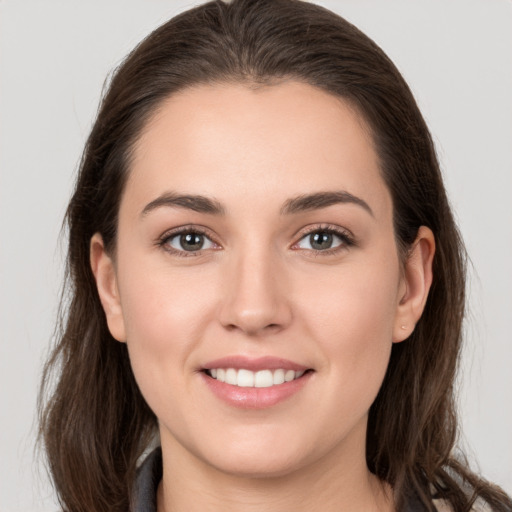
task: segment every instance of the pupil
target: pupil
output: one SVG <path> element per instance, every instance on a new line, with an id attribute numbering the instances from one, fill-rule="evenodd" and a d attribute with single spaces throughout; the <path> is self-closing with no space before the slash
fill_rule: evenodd
<path id="1" fill-rule="evenodd" d="M 322 232 L 318 232 L 311 235 L 310 239 L 311 247 L 318 250 L 327 249 L 331 248 L 333 235 L 330 233 Z"/>
<path id="2" fill-rule="evenodd" d="M 193 251 L 200 250 L 203 245 L 203 235 L 195 233 L 188 233 L 180 236 L 180 243 L 183 249 L 189 251 Z"/>

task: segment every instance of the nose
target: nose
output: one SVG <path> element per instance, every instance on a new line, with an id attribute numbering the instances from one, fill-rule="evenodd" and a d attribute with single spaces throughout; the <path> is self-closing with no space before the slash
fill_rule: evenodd
<path id="1" fill-rule="evenodd" d="M 292 317 L 292 310 L 287 293 L 286 275 L 282 266 L 284 262 L 277 261 L 270 256 L 267 251 L 257 251 L 259 252 L 237 258 L 227 270 L 223 278 L 225 284 L 223 298 L 219 316 L 221 324 L 228 330 L 237 330 L 251 336 L 260 336 L 281 331 L 290 324 Z"/>

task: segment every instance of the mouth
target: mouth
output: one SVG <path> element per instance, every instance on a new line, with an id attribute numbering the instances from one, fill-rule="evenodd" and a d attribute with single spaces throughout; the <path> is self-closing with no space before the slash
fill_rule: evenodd
<path id="1" fill-rule="evenodd" d="M 264 388 L 281 385 L 285 383 L 291 382 L 300 378 L 307 372 L 311 372 L 313 370 L 297 370 L 280 368 L 276 369 L 263 369 L 258 371 L 254 371 L 243 368 L 239 369 L 233 368 L 214 368 L 203 370 L 208 376 L 220 382 L 239 387 L 246 388 Z"/>
<path id="2" fill-rule="evenodd" d="M 315 371 L 311 368 L 288 360 L 269 356 L 257 358 L 250 358 L 243 356 L 231 356 L 209 362 L 199 370 L 207 387 L 220 399 L 231 406 L 247 409 L 262 409 L 274 406 L 281 402 L 286 400 L 299 393 L 307 384 Z"/>

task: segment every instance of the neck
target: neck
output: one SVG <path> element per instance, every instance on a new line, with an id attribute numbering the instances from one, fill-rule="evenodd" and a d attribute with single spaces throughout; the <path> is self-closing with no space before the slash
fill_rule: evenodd
<path id="1" fill-rule="evenodd" d="M 394 508 L 391 488 L 368 471 L 364 455 L 364 447 L 356 453 L 348 453 L 340 447 L 319 459 L 284 475 L 269 477 L 255 477 L 235 475 L 224 472 L 195 457 L 175 442 L 170 445 L 162 440 L 164 466 L 163 479 L 157 492 L 158 512 L 251 512 L 290 512 L 309 512 L 319 510 L 323 512 L 345 511 L 356 512 L 392 512 Z"/>

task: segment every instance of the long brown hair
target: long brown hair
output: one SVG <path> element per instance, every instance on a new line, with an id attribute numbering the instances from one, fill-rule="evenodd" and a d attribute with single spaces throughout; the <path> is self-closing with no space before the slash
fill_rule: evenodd
<path id="1" fill-rule="evenodd" d="M 461 345 L 461 333 L 465 302 L 465 253 L 446 196 L 431 136 L 407 85 L 391 61 L 375 43 L 348 22 L 324 8 L 296 0 L 235 0 L 228 4 L 217 0 L 184 12 L 153 32 L 130 54 L 114 74 L 85 147 L 76 186 L 66 216 L 69 238 L 67 285 L 56 344 L 45 367 L 40 395 L 40 430 L 58 496 L 65 511 L 128 511 L 137 460 L 156 432 L 156 418 L 143 399 L 134 380 L 126 347 L 110 336 L 89 263 L 89 243 L 94 232 L 102 235 L 107 251 L 115 252 L 119 203 L 130 167 L 131 151 L 143 127 L 165 98 L 184 88 L 201 83 L 231 82 L 266 85 L 289 79 L 305 82 L 352 103 L 370 125 L 383 176 L 393 198 L 395 237 L 403 259 L 422 224 L 435 234 L 437 250 L 434 261 L 434 280 L 425 310 L 409 340 L 394 346 L 382 388 L 370 410 L 367 440 L 367 464 L 371 471 L 394 487 L 397 511 L 413 497 L 433 511 L 432 497 L 446 498 L 455 512 L 467 511 L 478 497 L 483 498 L 497 511 L 512 511 L 512 501 L 500 490 L 470 472 L 465 462 L 452 456 L 457 433 L 453 386 Z"/>

